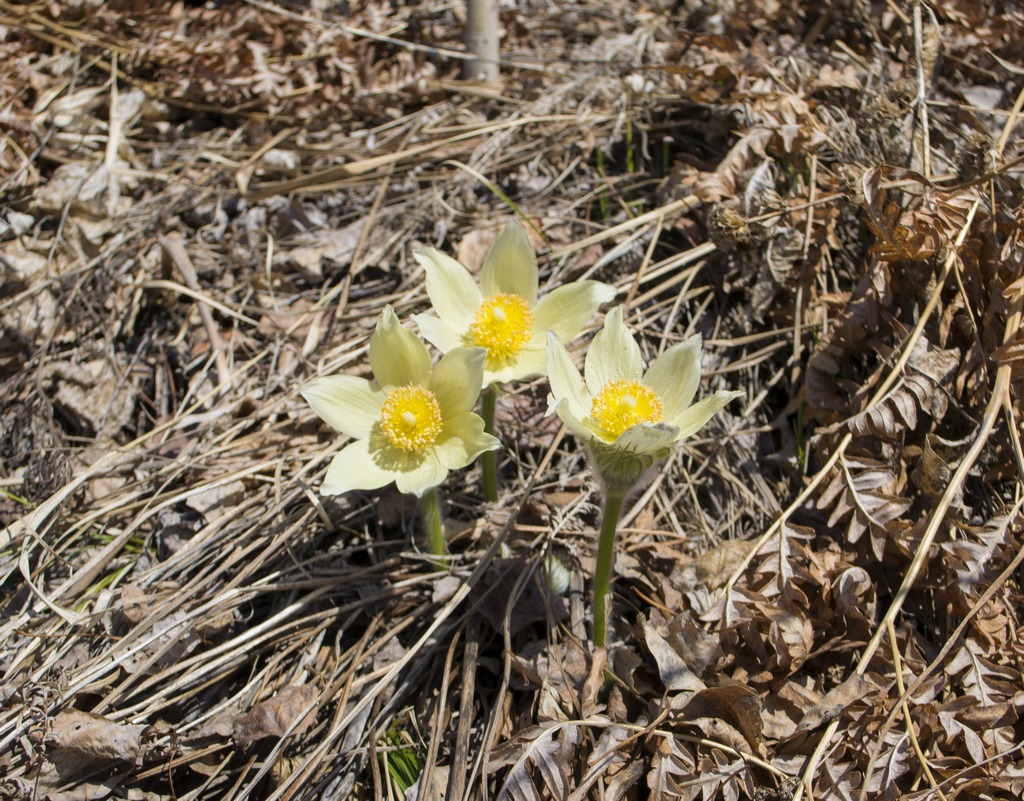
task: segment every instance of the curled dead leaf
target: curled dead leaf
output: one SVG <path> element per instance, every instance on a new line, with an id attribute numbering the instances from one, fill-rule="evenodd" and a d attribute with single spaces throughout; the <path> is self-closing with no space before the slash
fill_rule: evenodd
<path id="1" fill-rule="evenodd" d="M 46 737 L 47 757 L 62 778 L 82 775 L 101 769 L 114 767 L 120 763 L 136 762 L 142 750 L 142 736 L 147 725 L 118 723 L 96 714 L 74 709 L 64 709 L 53 718 L 51 729 Z"/>
<path id="2" fill-rule="evenodd" d="M 257 740 L 269 737 L 281 737 L 288 733 L 294 735 L 300 734 L 311 726 L 316 716 L 316 702 L 320 694 L 315 686 L 309 684 L 300 686 L 291 685 L 283 688 L 277 695 L 256 705 L 247 713 L 236 718 L 233 724 L 233 738 L 238 745 L 243 746 Z"/>

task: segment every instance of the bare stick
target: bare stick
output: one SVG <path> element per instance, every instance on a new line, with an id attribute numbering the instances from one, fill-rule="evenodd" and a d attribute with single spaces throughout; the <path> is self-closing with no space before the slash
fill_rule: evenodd
<path id="1" fill-rule="evenodd" d="M 197 305 L 203 324 L 206 329 L 218 374 L 219 391 L 224 391 L 230 387 L 231 374 L 224 351 L 224 344 L 207 303 L 200 300 Z M 178 269 L 188 287 L 198 294 L 202 292 L 196 272 L 180 239 L 161 235 L 159 242 L 165 254 Z"/>
<path id="2" fill-rule="evenodd" d="M 463 64 L 462 77 L 467 80 L 495 83 L 499 78 L 498 0 L 467 0 L 467 20 L 465 32 L 465 45 L 472 57 Z"/>

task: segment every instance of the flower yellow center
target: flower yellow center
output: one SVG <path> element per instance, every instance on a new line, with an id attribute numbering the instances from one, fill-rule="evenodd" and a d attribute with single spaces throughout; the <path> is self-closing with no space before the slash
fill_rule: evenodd
<path id="1" fill-rule="evenodd" d="M 408 452 L 421 453 L 434 444 L 441 432 L 443 423 L 440 406 L 434 393 L 423 387 L 415 385 L 409 385 L 394 390 L 389 393 L 382 406 L 380 422 L 380 427 L 390 442 L 395 447 Z"/>
<path id="2" fill-rule="evenodd" d="M 629 428 L 640 423 L 656 423 L 662 420 L 664 411 L 662 402 L 651 389 L 636 381 L 621 379 L 607 383 L 592 400 L 591 417 L 613 440 Z"/>
<path id="3" fill-rule="evenodd" d="M 488 362 L 506 362 L 518 355 L 522 348 L 530 340 L 533 323 L 533 314 L 528 303 L 519 295 L 502 293 L 492 296 L 481 304 L 469 329 L 469 339 L 472 344 L 488 349 Z"/>

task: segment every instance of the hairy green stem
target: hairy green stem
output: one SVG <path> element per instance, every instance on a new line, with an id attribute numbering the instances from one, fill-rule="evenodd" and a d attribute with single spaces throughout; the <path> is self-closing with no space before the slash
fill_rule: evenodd
<path id="1" fill-rule="evenodd" d="M 433 487 L 425 492 L 422 498 L 423 523 L 426 534 L 429 551 L 437 560 L 438 569 L 444 569 L 447 565 L 446 555 L 447 551 L 443 524 L 440 509 L 439 497 L 437 488 Z"/>
<path id="2" fill-rule="evenodd" d="M 483 491 L 485 500 L 491 502 L 498 500 L 497 457 L 497 452 L 492 450 L 483 452 L 480 457 L 481 462 Z M 494 422 L 497 394 L 496 388 L 492 385 L 485 388 L 481 393 L 481 415 L 484 422 L 484 431 L 489 434 L 494 435 Z"/>
<path id="3" fill-rule="evenodd" d="M 607 640 L 608 630 L 608 611 L 612 566 L 616 531 L 622 508 L 627 495 L 626 491 L 609 489 L 606 494 L 605 505 L 599 539 L 594 588 L 594 642 L 596 646 L 604 646 Z"/>

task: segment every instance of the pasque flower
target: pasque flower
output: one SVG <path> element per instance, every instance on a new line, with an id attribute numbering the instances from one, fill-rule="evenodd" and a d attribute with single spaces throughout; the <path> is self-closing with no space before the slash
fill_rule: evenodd
<path id="1" fill-rule="evenodd" d="M 482 386 L 544 374 L 546 365 L 546 334 L 551 331 L 564 342 L 578 335 L 600 306 L 614 298 L 615 288 L 599 282 L 587 280 L 564 284 L 538 299 L 538 272 L 536 256 L 522 228 L 514 221 L 508 223 L 486 255 L 478 286 L 466 268 L 454 259 L 432 248 L 415 251 L 414 256 L 425 270 L 427 292 L 437 316 L 415 314 L 414 318 L 425 339 L 445 353 L 456 347 L 475 346 L 486 349 Z"/>
<path id="2" fill-rule="evenodd" d="M 368 351 L 375 382 L 349 375 L 328 376 L 308 383 L 301 393 L 317 415 L 339 432 L 354 439 L 333 458 L 321 488 L 322 494 L 333 495 L 353 490 L 370 490 L 395 482 L 400 491 L 420 496 L 443 482 L 449 471 L 469 465 L 480 453 L 500 447 L 497 439 L 484 432 L 483 420 L 472 411 L 479 397 L 486 353 L 482 348 L 452 348 L 434 368 L 427 347 L 413 332 L 403 327 L 389 305 L 379 317 Z"/>
<path id="3" fill-rule="evenodd" d="M 700 380 L 700 339 L 697 335 L 664 351 L 645 372 L 640 348 L 623 323 L 621 306 L 609 312 L 603 329 L 595 336 L 585 359 L 585 377 L 580 374 L 557 336 L 548 336 L 549 413 L 554 412 L 586 443 L 604 487 L 604 508 L 594 577 L 594 642 L 604 646 L 608 635 L 608 601 L 616 529 L 623 504 L 644 473 L 669 452 L 675 443 L 698 430 L 721 408 L 743 393 L 721 390 L 695 404 L 691 404 Z"/>
<path id="4" fill-rule="evenodd" d="M 701 376 L 700 361 L 701 337 L 696 335 L 667 349 L 645 371 L 640 349 L 623 322 L 621 305 L 608 314 L 603 329 L 596 334 L 586 356 L 584 378 L 576 368 L 562 343 L 553 335 L 548 342 L 549 412 L 555 412 L 593 451 L 597 468 L 606 484 L 615 488 L 631 489 L 646 469 L 670 452 L 672 445 L 699 430 L 718 411 L 742 393 L 722 389 L 692 405 Z"/>

